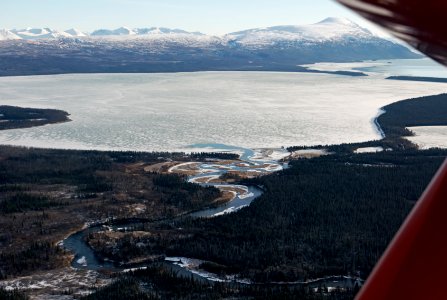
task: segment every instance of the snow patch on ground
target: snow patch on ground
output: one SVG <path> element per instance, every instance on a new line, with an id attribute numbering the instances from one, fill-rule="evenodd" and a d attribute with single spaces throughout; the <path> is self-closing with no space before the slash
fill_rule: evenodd
<path id="1" fill-rule="evenodd" d="M 241 199 L 244 199 L 249 198 L 254 196 L 254 193 L 247 193 L 237 196 Z"/>
<path id="2" fill-rule="evenodd" d="M 250 157 L 251 162 L 252 161 L 265 162 L 272 161 L 278 161 L 287 157 L 291 154 L 291 153 L 284 149 L 254 149 L 254 155 Z"/>
<path id="3" fill-rule="evenodd" d="M 134 268 L 126 269 L 121 272 L 125 273 L 132 272 L 140 270 L 145 270 L 148 268 L 146 267 L 141 267 L 137 268 Z"/>
<path id="4" fill-rule="evenodd" d="M 188 181 L 191 183 L 209 183 L 214 180 L 217 179 L 219 179 L 220 175 L 214 175 L 210 176 L 206 176 L 193 178 Z M 207 179 L 203 181 L 202 181 L 203 179 Z"/>
<path id="5" fill-rule="evenodd" d="M 191 165 L 196 164 L 198 163 L 196 162 L 185 162 L 187 163 L 182 163 L 174 166 L 168 169 L 168 173 L 172 173 L 177 170 L 182 169 L 182 167 Z"/>
<path id="6" fill-rule="evenodd" d="M 243 206 L 235 207 L 231 207 L 221 212 L 215 214 L 211 217 L 216 217 L 232 213 L 236 212 L 240 210 L 245 207 L 248 207 L 248 205 L 241 205 Z"/>
<path id="7" fill-rule="evenodd" d="M 85 256 L 84 256 L 79 259 L 77 261 L 78 264 L 84 266 L 84 267 L 87 266 L 87 260 Z"/>
<path id="8" fill-rule="evenodd" d="M 241 190 L 244 192 L 242 193 L 238 193 L 238 197 L 241 199 L 245 199 L 251 197 L 255 196 L 254 195 L 251 191 L 250 193 L 249 190 L 247 186 L 239 185 L 216 185 L 213 187 L 220 188 L 226 190 L 230 187 Z"/>
<path id="9" fill-rule="evenodd" d="M 354 151 L 354 153 L 360 154 L 363 153 L 375 153 L 382 152 L 384 151 L 383 147 L 366 147 L 362 148 L 359 148 Z"/>
<path id="10" fill-rule="evenodd" d="M 291 157 L 294 158 L 313 158 L 322 156 L 327 155 L 328 155 L 332 154 L 325 149 L 302 149 L 304 150 L 299 150 L 292 152 Z"/>
<path id="11" fill-rule="evenodd" d="M 235 282 L 248 284 L 252 282 L 246 279 L 239 279 L 234 275 L 220 277 L 217 275 L 200 269 L 200 265 L 206 261 L 201 260 L 182 257 L 166 257 L 165 260 L 174 264 L 182 268 L 187 270 L 193 274 L 197 275 L 210 281 L 219 282 Z"/>
<path id="12" fill-rule="evenodd" d="M 63 269 L 55 270 L 30 276 L 15 278 L 15 279 L 0 281 L 0 288 L 3 288 L 7 290 L 17 290 L 26 291 L 32 299 L 42 299 L 46 300 L 51 299 L 73 299 L 90 293 L 94 291 L 94 289 L 102 287 L 111 283 L 111 279 L 106 279 L 102 277 L 96 271 L 78 270 L 71 268 L 65 268 Z M 70 289 L 74 293 L 69 296 L 63 294 Z"/>

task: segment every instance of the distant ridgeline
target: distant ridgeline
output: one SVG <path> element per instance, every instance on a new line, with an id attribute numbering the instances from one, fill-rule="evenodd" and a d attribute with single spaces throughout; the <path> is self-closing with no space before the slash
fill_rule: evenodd
<path id="1" fill-rule="evenodd" d="M 315 24 L 296 26 L 278 26 L 266 28 L 256 28 L 227 34 L 223 36 L 211 36 L 194 32 L 189 32 L 164 28 L 120 28 L 116 30 L 97 30 L 90 35 L 74 30 L 60 32 L 47 28 L 12 31 L 0 30 L 0 76 L 76 73 L 137 73 L 211 71 L 265 71 L 310 72 L 298 65 L 320 62 L 346 62 L 385 59 L 404 59 L 422 57 L 403 46 L 375 35 L 368 30 L 348 20 L 333 18 L 329 18 Z M 350 72 L 341 75 L 361 75 Z"/>
<path id="2" fill-rule="evenodd" d="M 50 124 L 66 122 L 71 121 L 67 112 L 60 110 L 50 109 L 46 109 L 24 108 L 12 106 L 0 106 L 0 130 L 14 129 L 21 128 L 26 128 L 45 125 Z"/>

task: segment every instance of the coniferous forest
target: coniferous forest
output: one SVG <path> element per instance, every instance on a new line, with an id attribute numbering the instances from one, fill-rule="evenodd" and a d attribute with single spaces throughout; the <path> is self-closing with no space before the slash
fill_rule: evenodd
<path id="1" fill-rule="evenodd" d="M 331 155 L 310 159 L 290 160 L 288 169 L 266 176 L 249 179 L 236 178 L 241 184 L 258 187 L 264 193 L 249 206 L 236 213 L 209 219 L 172 218 L 182 213 L 211 205 L 219 193 L 218 189 L 186 183 L 185 176 L 142 171 L 146 165 L 172 161 L 198 161 L 210 158 L 235 159 L 233 154 L 207 154 L 112 152 L 44 150 L 0 146 L 0 252 L 0 276 L 5 279 L 69 265 L 69 254 L 54 244 L 66 233 L 77 229 L 87 220 L 141 218 L 150 221 L 142 229 L 148 238 L 148 247 L 141 248 L 124 234 L 122 242 L 110 253 L 93 234 L 87 240 L 102 258 L 123 260 L 133 255 L 186 257 L 204 260 L 200 268 L 212 273 L 250 280 L 253 284 L 227 283 L 213 283 L 182 275 L 159 264 L 121 274 L 103 274 L 113 279 L 111 283 L 82 298 L 86 300 L 107 299 L 352 299 L 359 287 L 328 290 L 325 286 L 274 284 L 280 282 L 298 282 L 335 275 L 344 275 L 366 279 L 377 261 L 447 155 L 447 150 L 438 149 L 422 150 L 401 137 L 411 134 L 407 126 L 447 125 L 447 95 L 441 95 L 403 101 L 385 107 L 386 113 L 377 119 L 387 137 L 380 141 L 319 147 L 332 151 Z M 0 289 L 0 299 L 27 299 L 26 292 Z M 355 148 L 380 146 L 387 150 L 379 153 L 354 154 Z M 133 207 L 142 204 L 153 208 L 137 215 Z M 303 149 L 293 146 L 290 150 Z"/>
<path id="2" fill-rule="evenodd" d="M 207 188 L 185 182 L 185 178 L 178 175 L 161 175 L 143 171 L 144 165 L 134 163 L 144 161 L 148 164 L 172 160 L 199 159 L 206 156 L 231 157 L 233 155 L 196 153 L 190 157 L 182 153 L 148 153 L 81 151 L 34 149 L 4 146 L 0 147 L 0 280 L 16 276 L 27 275 L 37 271 L 48 270 L 69 265 L 70 259 L 68 253 L 55 244 L 70 233 L 79 230 L 87 222 L 103 221 L 110 219 L 137 217 L 147 219 L 156 219 L 165 218 L 210 205 L 220 194 L 219 190 L 212 187 Z M 144 210 L 137 209 L 145 206 Z"/>
<path id="3" fill-rule="evenodd" d="M 52 124 L 57 123 L 66 122 L 70 121 L 69 114 L 64 111 L 52 109 L 43 109 L 23 108 L 11 106 L 0 105 L 0 130 L 22 128 L 27 128 L 35 126 L 42 126 L 48 124 Z"/>
<path id="4" fill-rule="evenodd" d="M 447 151 L 439 150 L 423 151 L 391 152 L 375 154 L 332 156 L 292 162 L 291 168 L 281 173 L 252 180 L 244 183 L 262 186 L 265 193 L 249 207 L 236 214 L 205 220 L 194 220 L 174 225 L 192 233 L 191 238 L 169 246 L 166 250 L 168 256 L 196 257 L 223 265 L 259 282 L 304 280 L 339 274 L 358 274 L 365 279 L 393 236 L 447 155 Z"/>

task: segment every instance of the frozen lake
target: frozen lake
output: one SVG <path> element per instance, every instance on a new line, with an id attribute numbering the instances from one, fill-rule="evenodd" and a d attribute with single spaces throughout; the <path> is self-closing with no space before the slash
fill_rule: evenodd
<path id="1" fill-rule="evenodd" d="M 310 65 L 305 65 L 309 68 L 317 70 L 332 71 L 338 71 L 342 70 L 347 71 L 358 71 L 366 73 L 370 76 L 388 77 L 389 76 L 404 76 L 427 77 L 432 77 L 447 78 L 447 68 L 428 58 L 421 59 L 409 59 L 387 60 L 381 60 L 361 62 L 345 63 L 318 63 Z"/>
<path id="2" fill-rule="evenodd" d="M 447 126 L 427 126 L 423 127 L 410 127 L 408 128 L 416 134 L 414 136 L 406 138 L 416 144 L 422 149 L 437 148 L 447 148 Z"/>
<path id="3" fill-rule="evenodd" d="M 369 66 L 361 66 L 354 69 L 363 72 L 379 73 L 391 76 L 405 76 L 428 77 L 432 77 L 447 78 L 447 68 L 435 62 L 428 58 L 422 59 L 398 60 L 384 61 L 380 61 L 374 62 Z"/>
<path id="4" fill-rule="evenodd" d="M 334 144 L 345 142 L 358 142 L 381 138 L 372 122 L 382 106 L 403 99 L 447 92 L 447 84 L 384 80 L 381 76 L 357 77 L 304 73 L 237 72 L 200 72 L 196 73 L 157 74 L 105 74 L 10 77 L 0 78 L 0 103 L 6 105 L 61 109 L 70 113 L 72 122 L 41 127 L 0 132 L 0 144 L 61 148 L 116 150 L 164 151 L 187 150 L 187 145 L 217 143 L 249 148 L 275 147 L 299 145 Z"/>

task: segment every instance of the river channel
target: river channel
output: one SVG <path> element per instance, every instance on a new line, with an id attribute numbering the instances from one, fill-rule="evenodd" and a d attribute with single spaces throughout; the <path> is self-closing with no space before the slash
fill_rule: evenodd
<path id="1" fill-rule="evenodd" d="M 188 181 L 197 183 L 203 186 L 213 186 L 224 191 L 231 190 L 234 195 L 233 200 L 213 208 L 207 208 L 174 218 L 155 222 L 177 221 L 183 218 L 210 218 L 237 211 L 248 206 L 257 198 L 262 195 L 261 187 L 247 186 L 218 182 L 219 177 L 229 172 L 234 172 L 264 175 L 282 170 L 287 167 L 287 163 L 280 162 L 281 158 L 287 157 L 289 153 L 283 149 L 274 149 L 254 150 L 222 145 L 210 145 L 213 147 L 240 154 L 240 160 L 226 161 L 213 160 L 193 164 L 197 174 L 188 177 Z M 108 230 L 113 231 L 133 231 L 149 222 L 144 220 L 129 219 L 120 221 L 111 225 L 95 224 L 66 238 L 62 243 L 63 247 L 75 255 L 72 264 L 73 268 L 98 271 L 124 272 L 128 271 L 129 266 L 123 267 L 111 261 L 105 261 L 97 257 L 94 251 L 87 243 L 85 238 L 92 233 Z M 245 279 L 238 279 L 236 275 L 223 278 L 199 269 L 199 265 L 202 261 L 197 259 L 181 257 L 166 257 L 165 261 L 161 262 L 164 267 L 174 271 L 178 274 L 194 278 L 201 281 L 210 281 L 229 282 L 241 284 L 255 284 Z M 322 286 L 331 287 L 352 287 L 356 284 L 362 284 L 357 279 L 344 276 L 336 276 L 304 282 L 282 283 L 271 283 L 281 285 L 300 285 L 304 284 L 314 287 Z M 189 163 L 183 163 L 175 166 L 168 171 L 174 173 L 187 167 Z M 155 263 L 144 263 L 131 267 L 138 268 L 147 268 Z M 204 145 L 194 145 L 194 148 L 210 148 L 209 144 Z"/>

